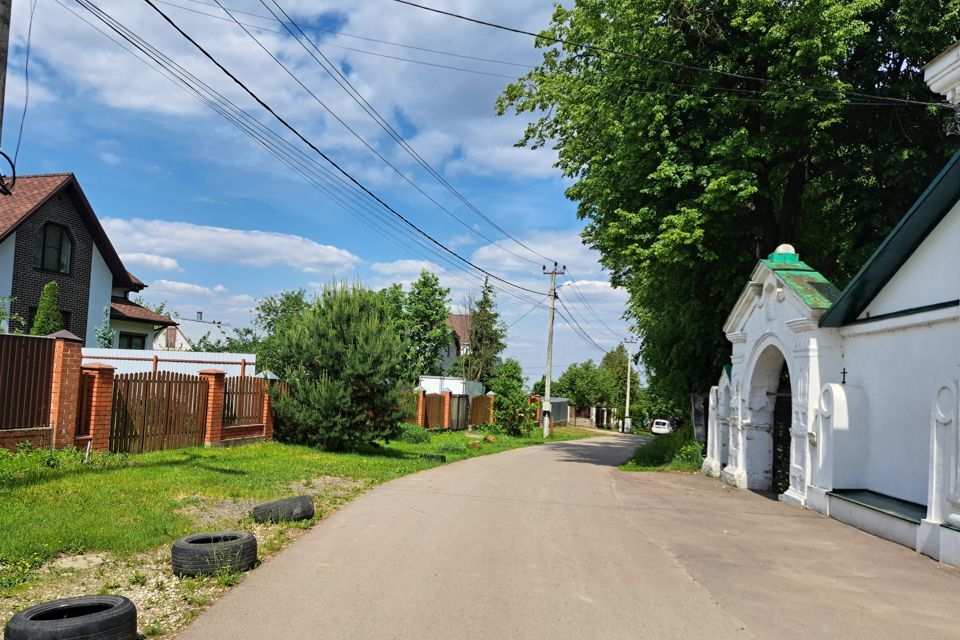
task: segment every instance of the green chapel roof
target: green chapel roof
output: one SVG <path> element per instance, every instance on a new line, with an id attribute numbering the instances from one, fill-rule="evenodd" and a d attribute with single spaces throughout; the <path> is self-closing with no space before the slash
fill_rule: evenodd
<path id="1" fill-rule="evenodd" d="M 760 262 L 768 268 L 775 272 L 779 279 L 800 298 L 802 302 L 812 309 L 829 309 L 840 295 L 840 291 L 820 273 L 800 260 L 798 255 L 787 245 L 781 245 L 778 249 Z"/>

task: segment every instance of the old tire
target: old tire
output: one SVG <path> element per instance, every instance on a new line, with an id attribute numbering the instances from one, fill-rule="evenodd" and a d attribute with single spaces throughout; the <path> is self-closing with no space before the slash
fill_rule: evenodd
<path id="1" fill-rule="evenodd" d="M 179 576 L 191 576 L 241 572 L 253 568 L 257 560 L 257 545 L 256 538 L 248 532 L 226 531 L 190 535 L 180 539 L 173 544 L 171 552 L 172 567 L 173 573 Z"/>
<path id="2" fill-rule="evenodd" d="M 98 595 L 67 598 L 40 604 L 17 612 L 7 623 L 4 632 L 4 640 L 137 640 L 137 613 L 135 605 L 126 597 L 111 595 Z"/>
<path id="3" fill-rule="evenodd" d="M 312 496 L 308 495 L 300 495 L 259 505 L 253 508 L 252 515 L 255 522 L 260 523 L 274 523 L 282 521 L 289 521 L 306 520 L 312 518 L 315 512 Z"/>

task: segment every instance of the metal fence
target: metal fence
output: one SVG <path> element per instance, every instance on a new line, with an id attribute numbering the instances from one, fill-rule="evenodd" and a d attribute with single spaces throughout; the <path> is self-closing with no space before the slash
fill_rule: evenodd
<path id="1" fill-rule="evenodd" d="M 165 371 L 196 375 L 203 369 L 215 368 L 224 371 L 227 376 L 254 376 L 256 372 L 256 354 L 248 354 L 207 352 L 170 351 L 91 348 L 83 348 L 82 355 L 84 363 L 101 362 L 113 366 L 118 374 Z"/>
<path id="2" fill-rule="evenodd" d="M 450 418 L 450 428 L 455 430 L 466 429 L 468 425 L 470 402 L 469 396 L 465 395 L 451 395 Z"/>
<path id="3" fill-rule="evenodd" d="M 117 375 L 114 379 L 114 388 L 109 445 L 110 451 L 136 453 L 201 445 L 203 440 L 209 384 L 198 376 L 168 372 L 150 372 Z"/>
<path id="4" fill-rule="evenodd" d="M 224 427 L 254 425 L 263 423 L 263 406 L 266 380 L 250 377 L 226 377 L 224 388 L 223 421 Z"/>
<path id="5" fill-rule="evenodd" d="M 35 429 L 49 426 L 50 398 L 55 340 L 44 337 L 24 336 L 0 334 L 0 430 Z"/>

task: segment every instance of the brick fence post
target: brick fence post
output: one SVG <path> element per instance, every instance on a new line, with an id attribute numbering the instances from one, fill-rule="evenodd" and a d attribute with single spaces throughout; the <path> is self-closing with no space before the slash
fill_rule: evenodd
<path id="1" fill-rule="evenodd" d="M 442 391 L 443 409 L 443 414 L 442 425 L 444 429 L 450 429 L 452 425 L 451 413 L 452 405 L 452 392 L 449 390 Z"/>
<path id="2" fill-rule="evenodd" d="M 208 382 L 208 395 L 206 419 L 204 434 L 204 445 L 209 446 L 219 443 L 222 439 L 225 380 L 225 372 L 217 369 L 206 369 L 199 372 L 199 376 Z"/>
<path id="3" fill-rule="evenodd" d="M 271 383 L 267 380 L 263 387 L 262 421 L 264 426 L 264 431 L 263 436 L 266 441 L 272 440 L 275 417 L 272 406 L 272 399 L 269 390 Z"/>
<path id="4" fill-rule="evenodd" d="M 82 342 L 78 337 L 67 331 L 61 331 L 48 336 L 55 339 L 50 400 L 50 421 L 52 444 L 54 448 L 62 448 L 74 444 L 76 430 L 80 376 L 82 360 Z"/>
<path id="5" fill-rule="evenodd" d="M 418 387 L 414 389 L 417 397 L 416 424 L 422 428 L 426 428 L 426 390 L 422 387 Z"/>
<path id="6" fill-rule="evenodd" d="M 109 440 L 111 424 L 115 368 L 109 365 L 97 362 L 82 366 L 84 374 L 94 376 L 90 398 L 89 428 L 88 437 L 93 451 L 109 451 Z"/>
<path id="7" fill-rule="evenodd" d="M 492 424 L 495 422 L 494 413 L 494 407 L 496 399 L 496 394 L 491 391 L 487 393 L 487 397 L 489 401 L 487 421 L 488 424 Z"/>

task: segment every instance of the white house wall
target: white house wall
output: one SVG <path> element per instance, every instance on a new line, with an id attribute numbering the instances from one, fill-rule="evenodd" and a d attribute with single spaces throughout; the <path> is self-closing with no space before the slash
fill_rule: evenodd
<path id="1" fill-rule="evenodd" d="M 0 243 L 0 298 L 9 298 L 12 294 L 13 275 L 14 265 L 14 251 L 16 239 L 16 234 L 15 232 Z M 0 327 L 4 332 L 8 330 L 8 325 L 7 321 L 3 321 L 0 325 Z M 4 309 L 9 311 L 9 304 L 7 304 Z"/>
<path id="2" fill-rule="evenodd" d="M 927 504 L 930 447 L 929 422 L 931 392 L 944 379 L 956 376 L 960 364 L 960 326 L 957 307 L 843 327 L 843 362 L 848 371 L 846 379 L 849 384 L 869 391 L 865 409 L 868 428 L 867 487 L 844 487 L 835 484 L 835 488 L 864 488 L 920 504 Z M 851 420 L 860 421 L 861 416 L 851 416 Z"/>
<path id="3" fill-rule="evenodd" d="M 870 304 L 860 318 L 896 312 L 908 309 L 960 299 L 960 270 L 956 262 L 960 240 L 960 202 L 958 202 L 901 267 Z"/>
<path id="4" fill-rule="evenodd" d="M 86 347 L 97 347 L 96 329 L 102 325 L 104 317 L 104 309 L 110 305 L 112 291 L 113 275 L 95 244 L 94 243 L 91 263 L 90 282 L 87 319 L 86 342 Z"/>

